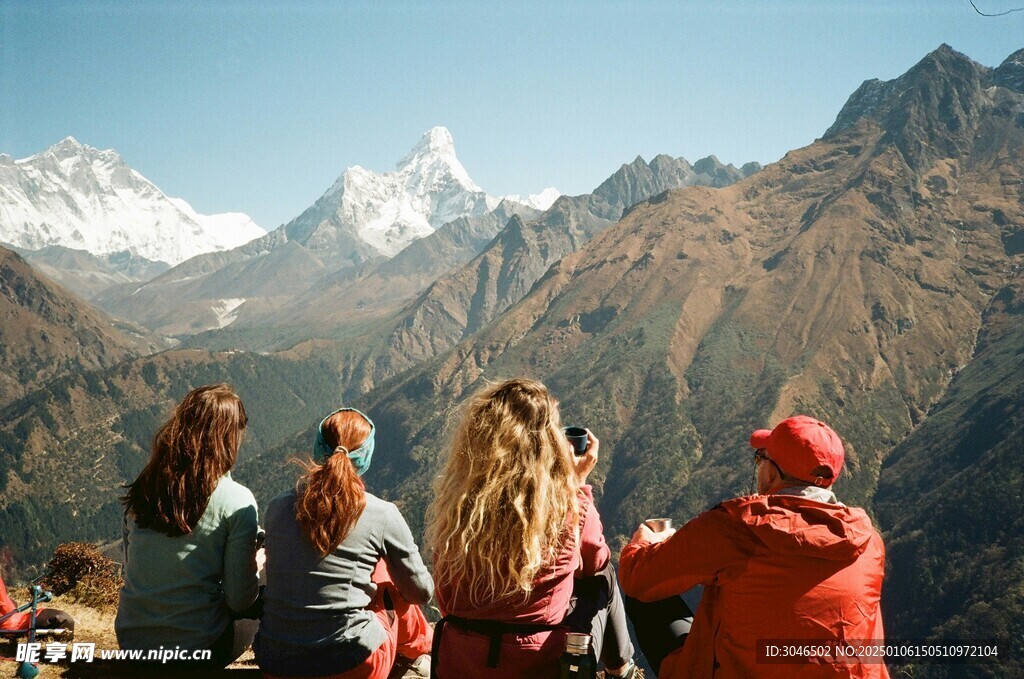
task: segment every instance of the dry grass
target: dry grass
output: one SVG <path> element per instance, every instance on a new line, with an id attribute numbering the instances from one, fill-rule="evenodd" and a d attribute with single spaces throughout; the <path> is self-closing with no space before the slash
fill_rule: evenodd
<path id="1" fill-rule="evenodd" d="M 122 582 L 120 565 L 101 554 L 93 545 L 85 543 L 68 543 L 57 548 L 48 566 L 48 574 L 39 584 L 56 595 L 44 608 L 64 610 L 75 619 L 76 627 L 75 641 L 95 643 L 97 649 L 117 648 L 113 622 L 116 611 L 118 595 Z M 91 667 L 83 663 L 77 663 L 73 666 L 62 664 L 40 663 L 40 677 L 86 676 L 97 677 L 111 676 L 109 668 Z M 15 643 L 0 644 L 0 656 L 6 659 L 0 662 L 0 674 L 14 674 L 16 664 L 6 658 L 14 658 L 16 651 Z"/>
<path id="2" fill-rule="evenodd" d="M 101 610 L 76 602 L 71 596 L 56 596 L 46 607 L 63 610 L 72 615 L 76 623 L 75 642 L 94 642 L 97 648 L 118 648 L 113 625 L 115 611 L 113 609 Z M 86 676 L 98 677 L 110 675 L 100 672 L 89 673 L 85 672 L 72 674 L 70 670 L 85 666 L 81 663 L 77 663 L 73 666 L 66 664 L 41 663 L 39 667 L 41 671 L 39 677 L 48 678 Z M 15 669 L 14 662 L 4 661 L 0 666 L 1 676 L 13 676 Z M 0 656 L 13 659 L 16 650 L 14 644 L 3 644 Z"/>

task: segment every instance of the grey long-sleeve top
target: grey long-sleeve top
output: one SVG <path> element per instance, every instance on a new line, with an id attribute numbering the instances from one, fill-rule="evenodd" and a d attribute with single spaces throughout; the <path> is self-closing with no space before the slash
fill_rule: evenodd
<path id="1" fill-rule="evenodd" d="M 377 590 L 370 577 L 378 561 L 384 559 L 400 593 L 411 604 L 424 604 L 432 597 L 433 581 L 422 560 L 408 525 L 395 505 L 366 492 L 366 507 L 351 532 L 333 552 L 323 558 L 303 534 L 295 516 L 296 491 L 292 490 L 275 498 L 268 506 L 265 519 L 267 584 L 264 594 L 264 611 L 256 647 L 257 658 L 263 670 L 272 674 L 284 674 L 309 671 L 340 672 L 358 664 L 383 643 L 386 636 L 375 615 L 367 609 Z"/>

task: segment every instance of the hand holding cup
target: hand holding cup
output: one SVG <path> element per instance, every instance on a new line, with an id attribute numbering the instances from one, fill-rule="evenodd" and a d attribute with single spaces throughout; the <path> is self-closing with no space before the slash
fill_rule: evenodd
<path id="1" fill-rule="evenodd" d="M 575 456 L 581 456 L 585 454 L 588 448 L 589 444 L 588 430 L 586 428 L 574 426 L 564 427 L 563 431 L 567 439 L 572 446 Z"/>
<path id="2" fill-rule="evenodd" d="M 579 453 L 574 444 L 573 447 L 573 464 L 580 484 L 584 484 L 588 475 L 594 468 L 597 462 L 600 443 L 598 439 L 588 429 L 584 429 L 586 436 L 586 441 L 585 452 Z"/>
<path id="3" fill-rule="evenodd" d="M 652 532 L 657 533 L 673 529 L 673 523 L 671 518 L 652 518 L 644 521 L 644 523 Z"/>
<path id="4" fill-rule="evenodd" d="M 672 525 L 672 520 L 669 518 L 657 518 L 653 519 L 649 519 L 640 524 L 630 540 L 635 543 L 646 544 L 651 544 L 661 542 L 668 539 L 676 532 Z"/>

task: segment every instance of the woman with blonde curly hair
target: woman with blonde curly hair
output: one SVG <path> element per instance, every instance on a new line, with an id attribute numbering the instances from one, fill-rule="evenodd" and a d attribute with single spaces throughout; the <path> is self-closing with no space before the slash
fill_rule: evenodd
<path id="1" fill-rule="evenodd" d="M 538 679 L 558 676 L 558 663 L 568 631 L 592 634 L 594 651 L 611 676 L 633 677 L 635 667 L 621 600 L 591 489 L 585 482 L 598 459 L 599 441 L 589 432 L 586 453 L 577 457 L 561 429 L 557 402 L 542 383 L 520 377 L 477 392 L 467 406 L 428 512 L 427 540 L 434 554 L 436 596 L 445 617 L 435 630 L 434 665 L 436 677 L 528 677 Z"/>

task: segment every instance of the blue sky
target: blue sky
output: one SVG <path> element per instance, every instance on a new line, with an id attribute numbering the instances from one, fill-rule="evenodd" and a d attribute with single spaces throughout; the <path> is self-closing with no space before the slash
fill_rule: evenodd
<path id="1" fill-rule="evenodd" d="M 491 194 L 530 193 L 552 185 L 569 194 L 589 192 L 622 163 L 664 152 L 694 160 L 713 153 L 725 162 L 770 161 L 821 136 L 851 92 L 866 78 L 895 78 L 943 42 L 990 67 L 1024 45 L 1024 12 L 994 19 L 979 16 L 966 0 L 836 2 L 831 0 L 735 2 L 399 2 L 50 2 L 7 0 L 0 4 L 0 150 L 20 159 L 71 135 L 98 148 L 116 148 L 130 164 L 170 195 L 184 197 L 200 212 L 245 211 L 268 230 L 292 218 L 313 202 L 348 165 L 381 171 L 389 171 L 430 126 L 445 125 L 452 131 L 460 159 L 476 182 Z M 1024 0 L 974 0 L 982 12 L 998 12 L 1024 5 Z"/>

